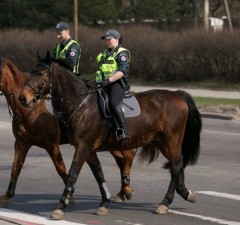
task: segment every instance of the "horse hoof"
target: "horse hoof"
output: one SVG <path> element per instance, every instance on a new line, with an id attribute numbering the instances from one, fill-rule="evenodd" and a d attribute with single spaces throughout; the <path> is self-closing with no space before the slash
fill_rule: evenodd
<path id="1" fill-rule="evenodd" d="M 134 191 L 132 191 L 126 194 L 125 195 L 126 199 L 129 200 L 133 197 L 134 193 Z"/>
<path id="2" fill-rule="evenodd" d="M 51 215 L 51 218 L 55 220 L 63 220 L 64 218 L 64 212 L 62 210 L 58 209 L 55 210 L 54 209 Z"/>
<path id="3" fill-rule="evenodd" d="M 169 206 L 163 205 L 159 205 L 155 211 L 156 214 L 164 214 L 168 213 L 169 208 L 167 207 Z"/>
<path id="4" fill-rule="evenodd" d="M 189 192 L 187 200 L 188 201 L 192 203 L 195 203 L 196 201 L 196 196 L 195 192 L 194 192 L 190 190 L 188 190 Z"/>
<path id="5" fill-rule="evenodd" d="M 109 210 L 105 207 L 99 207 L 97 211 L 96 212 L 97 215 L 108 215 L 109 214 Z"/>
<path id="6" fill-rule="evenodd" d="M 116 196 L 113 200 L 113 202 L 118 203 L 123 203 L 125 201 L 125 197 L 122 195 L 116 195 Z"/>

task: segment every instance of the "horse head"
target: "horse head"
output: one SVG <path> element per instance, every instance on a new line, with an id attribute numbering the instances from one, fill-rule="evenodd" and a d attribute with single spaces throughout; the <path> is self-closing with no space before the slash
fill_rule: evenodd
<path id="1" fill-rule="evenodd" d="M 43 98 L 46 94 L 50 92 L 50 86 L 51 86 L 50 82 L 50 78 L 52 71 L 52 62 L 53 60 L 51 56 L 49 51 L 47 51 L 46 56 L 45 58 L 41 58 L 39 54 L 37 52 L 38 56 L 38 61 L 39 61 L 35 68 L 32 70 L 30 78 L 26 81 L 24 86 L 19 96 L 19 100 L 21 104 L 27 107 L 38 100 Z"/>

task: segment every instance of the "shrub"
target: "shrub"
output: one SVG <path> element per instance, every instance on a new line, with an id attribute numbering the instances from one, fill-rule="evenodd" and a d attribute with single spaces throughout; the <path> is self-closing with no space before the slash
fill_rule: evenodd
<path id="1" fill-rule="evenodd" d="M 177 82 L 200 81 L 214 80 L 219 81 L 240 82 L 240 78 L 239 74 L 240 68 L 240 33 L 236 30 L 232 35 L 228 31 L 213 33 L 211 32 L 207 33 L 202 30 L 192 30 L 181 32 L 161 32 L 156 28 L 148 26 L 132 25 L 123 25 L 114 28 L 119 30 L 123 37 L 123 46 L 129 49 L 131 53 L 130 74 L 131 79 L 158 82 Z M 48 50 L 52 51 L 58 41 L 55 33 L 48 30 L 41 32 L 33 30 L 21 30 L 14 29 L 1 31 L 0 40 L 2 44 L 0 50 L 1 58 L 7 58 L 13 61 L 21 70 L 30 72 L 37 61 L 37 49 L 42 56 Z M 105 42 L 99 39 L 108 29 L 113 28 L 87 26 L 79 25 L 79 41 L 82 50 L 81 61 L 81 74 L 87 75 L 94 74 L 96 70 L 96 63 L 95 59 L 98 54 L 105 49 Z"/>

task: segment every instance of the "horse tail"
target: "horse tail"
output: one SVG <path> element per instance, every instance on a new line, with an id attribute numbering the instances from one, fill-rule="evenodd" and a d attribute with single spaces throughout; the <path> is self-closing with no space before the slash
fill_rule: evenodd
<path id="1" fill-rule="evenodd" d="M 201 116 L 190 94 L 182 90 L 179 90 L 175 92 L 180 95 L 188 105 L 188 116 L 186 124 L 185 129 L 184 137 L 182 145 L 183 167 L 184 168 L 188 165 L 193 165 L 197 163 L 199 157 L 200 151 L 200 136 L 202 128 L 202 123 Z M 141 151 L 140 152 L 138 161 L 141 163 L 145 162 L 143 161 L 148 161 L 148 164 L 152 163 L 152 162 L 158 158 L 160 150 L 153 144 L 155 143 L 150 143 L 149 145 L 143 146 Z M 170 163 L 168 162 L 163 164 L 163 168 L 168 169 L 170 168 Z"/>
<path id="2" fill-rule="evenodd" d="M 185 132 L 183 141 L 182 146 L 183 164 L 183 168 L 184 168 L 188 165 L 193 165 L 197 163 L 200 153 L 200 136 L 202 128 L 202 121 L 200 113 L 197 108 L 193 99 L 190 94 L 182 90 L 178 90 L 177 93 L 184 99 L 188 106 L 189 111 L 188 112 L 188 117 L 185 129 Z"/>
<path id="3" fill-rule="evenodd" d="M 141 150 L 139 154 L 138 161 L 140 163 L 144 163 L 146 160 L 148 164 L 150 164 L 158 158 L 160 151 L 155 145 L 150 143 L 151 144 L 146 145 L 142 147 L 141 146 Z"/>

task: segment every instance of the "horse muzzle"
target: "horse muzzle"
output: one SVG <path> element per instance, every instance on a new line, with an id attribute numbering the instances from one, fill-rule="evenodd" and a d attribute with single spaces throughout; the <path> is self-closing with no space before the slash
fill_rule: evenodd
<path id="1" fill-rule="evenodd" d="M 18 100 L 19 98 L 20 103 L 25 107 L 30 107 L 31 104 L 34 103 L 40 99 L 40 95 L 36 95 L 35 97 L 26 97 L 25 95 L 21 94 L 20 93 Z"/>

